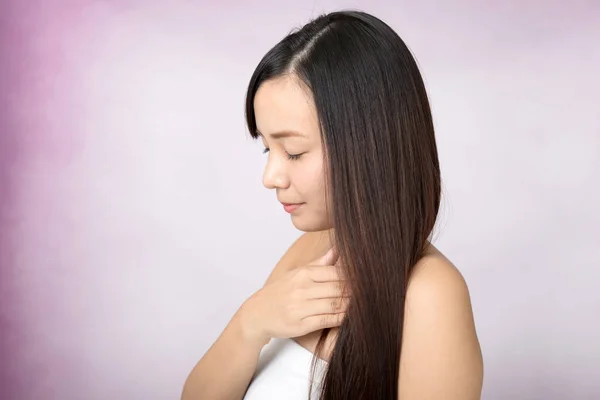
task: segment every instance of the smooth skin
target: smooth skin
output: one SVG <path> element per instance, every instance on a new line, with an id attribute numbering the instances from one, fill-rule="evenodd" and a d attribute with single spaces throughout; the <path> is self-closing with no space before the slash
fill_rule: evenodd
<path id="1" fill-rule="evenodd" d="M 182 399 L 241 400 L 255 371 L 260 350 L 273 337 L 292 338 L 309 351 L 314 352 L 321 330 L 329 326 L 332 330 L 320 358 L 329 359 L 348 300 L 340 300 L 344 279 L 338 268 L 340 261 L 328 238 L 332 228 L 325 204 L 323 156 L 316 110 L 310 95 L 292 74 L 263 83 L 255 96 L 255 114 L 262 142 L 269 154 L 263 177 L 264 187 L 276 190 L 277 198 L 283 203 L 302 203 L 290 216 L 294 226 L 305 233 L 296 240 L 273 269 L 264 286 L 242 304 L 220 336 L 190 373 L 184 386 Z M 398 392 L 401 400 L 480 400 L 483 378 L 483 359 L 475 327 L 468 288 L 460 272 L 438 249 L 429 244 L 427 253 L 415 266 L 409 280 L 405 305 L 404 326 Z"/>

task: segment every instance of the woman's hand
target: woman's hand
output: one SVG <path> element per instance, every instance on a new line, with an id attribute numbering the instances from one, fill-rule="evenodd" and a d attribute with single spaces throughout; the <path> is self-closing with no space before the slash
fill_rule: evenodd
<path id="1" fill-rule="evenodd" d="M 242 324 L 245 333 L 262 343 L 266 343 L 272 338 L 283 338 L 298 337 L 317 330 L 339 326 L 344 318 L 348 303 L 349 297 L 343 295 L 344 281 L 339 272 L 339 266 L 335 264 L 338 258 L 336 251 L 332 248 L 323 256 L 306 265 L 292 269 L 275 281 L 268 284 L 249 298 L 240 308 Z"/>

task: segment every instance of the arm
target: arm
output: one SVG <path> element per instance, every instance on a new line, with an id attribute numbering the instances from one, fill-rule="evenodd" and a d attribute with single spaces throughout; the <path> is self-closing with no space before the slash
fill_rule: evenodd
<path id="1" fill-rule="evenodd" d="M 408 288 L 405 307 L 404 328 L 400 366 L 399 389 L 399 397 L 408 400 L 475 400 L 480 399 L 483 379 L 483 364 L 481 351 L 476 332 L 468 288 L 461 274 L 447 259 L 439 257 L 425 258 L 415 266 Z"/>
<path id="2" fill-rule="evenodd" d="M 241 400 L 244 396 L 248 386 L 256 369 L 260 352 L 265 343 L 262 339 L 254 338 L 245 325 L 245 312 L 243 304 L 233 317 L 219 337 L 195 366 L 187 378 L 182 393 L 181 400 Z M 314 241 L 313 234 L 306 233 L 296 240 L 279 261 L 270 275 L 265 285 L 275 280 L 284 273 L 297 265 L 298 257 L 308 245 Z"/>
<path id="3" fill-rule="evenodd" d="M 245 331 L 242 315 L 243 311 L 243 305 L 228 324 L 217 340 L 195 366 L 187 378 L 183 390 L 181 400 L 190 400 L 202 399 L 211 400 L 241 400 L 256 368 L 259 354 L 265 343 L 259 340 L 253 339 L 251 334 Z"/>

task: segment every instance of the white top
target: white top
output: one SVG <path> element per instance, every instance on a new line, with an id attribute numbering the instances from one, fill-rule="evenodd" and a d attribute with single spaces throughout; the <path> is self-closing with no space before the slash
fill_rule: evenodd
<path id="1" fill-rule="evenodd" d="M 268 344 L 264 346 L 260 353 L 256 371 L 243 400 L 269 400 L 273 399 L 300 400 L 308 400 L 308 395 L 311 363 L 313 354 L 292 339 L 286 339 L 272 338 Z M 313 384 L 313 398 L 317 400 L 323 375 L 328 363 L 318 357 L 315 369 L 315 380 Z"/>

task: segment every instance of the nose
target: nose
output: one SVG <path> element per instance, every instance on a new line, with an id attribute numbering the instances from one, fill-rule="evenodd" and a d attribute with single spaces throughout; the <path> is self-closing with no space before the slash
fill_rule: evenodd
<path id="1" fill-rule="evenodd" d="M 263 175 L 263 185 L 268 189 L 286 189 L 289 185 L 289 179 L 286 173 L 285 168 L 281 160 L 280 160 L 271 153 L 267 162 Z"/>

